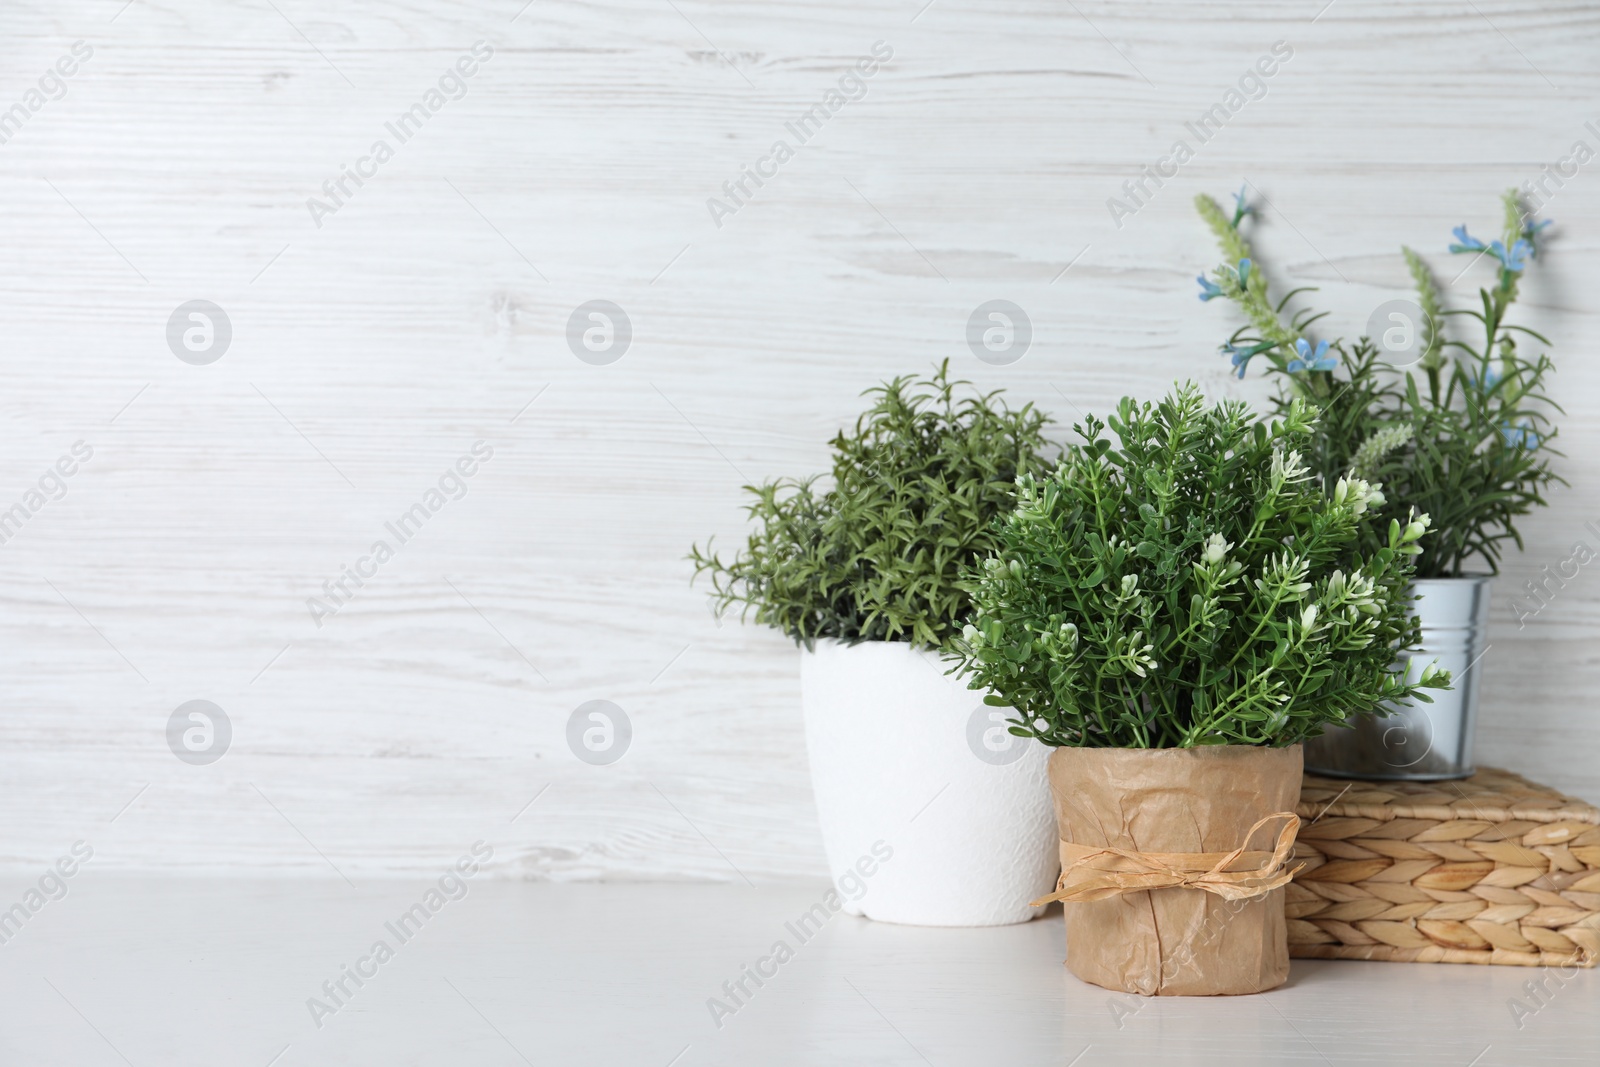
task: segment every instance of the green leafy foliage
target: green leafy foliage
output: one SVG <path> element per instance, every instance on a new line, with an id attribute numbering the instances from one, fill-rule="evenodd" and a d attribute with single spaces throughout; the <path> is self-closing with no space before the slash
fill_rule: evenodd
<path id="1" fill-rule="evenodd" d="M 746 488 L 756 498 L 747 508 L 756 525 L 743 552 L 725 564 L 708 544 L 691 550 L 697 573 L 711 574 L 713 607 L 720 614 L 735 604 L 808 647 L 817 638 L 906 641 L 928 648 L 946 645 L 969 610 L 969 585 L 964 577 L 971 562 L 995 548 L 994 520 L 1013 507 L 1017 475 L 1048 471 L 1055 452 L 1042 433 L 1048 419 L 1030 405 L 1014 411 L 963 381 L 951 381 L 947 361 L 929 378 L 900 377 L 865 392 L 876 400 L 851 431 L 833 438 L 832 488 L 821 489 L 815 478 L 785 479 Z"/>
<path id="2" fill-rule="evenodd" d="M 1288 302 L 1309 288 L 1296 289 L 1274 304 L 1265 277 L 1239 227 L 1251 212 L 1243 206 L 1230 217 L 1208 196 L 1197 197 L 1196 205 L 1227 260 L 1203 286 L 1202 300 L 1222 296 L 1234 301 L 1250 322 L 1224 344 L 1242 378 L 1250 360 L 1261 355 L 1281 385 L 1274 402 L 1280 415 L 1298 398 L 1317 407 L 1319 434 L 1306 453 L 1313 469 L 1326 485 L 1351 472 L 1383 485 L 1390 517 L 1411 506 L 1431 516 L 1433 529 L 1416 564 L 1418 577 L 1454 577 L 1480 567 L 1496 573 L 1507 541 L 1523 544 L 1514 521 L 1546 503 L 1544 492 L 1560 479 L 1549 464 L 1556 430 L 1548 413 L 1560 410 L 1545 390 L 1553 365 L 1544 353 L 1530 359 L 1519 351 L 1519 337 L 1549 344 L 1541 335 L 1506 321 L 1523 271 L 1536 255 L 1544 226 L 1524 212 L 1513 190 L 1503 197 L 1504 234 L 1488 246 L 1458 227 L 1451 252 L 1490 257 L 1499 264 L 1495 286 L 1479 290 L 1481 308 L 1446 310 L 1425 262 L 1409 247 L 1403 250 L 1425 317 L 1420 355 L 1412 369 L 1391 368 L 1368 337 L 1352 343 L 1334 339 L 1326 367 L 1318 367 L 1306 331 L 1324 315 L 1302 310 L 1283 318 Z M 1477 340 L 1450 339 L 1448 324 L 1475 319 Z M 1370 531 L 1362 545 L 1370 552 L 1382 539 Z"/>
<path id="3" fill-rule="evenodd" d="M 954 646 L 972 688 L 992 690 L 986 702 L 1019 711 L 1010 732 L 1056 746 L 1155 748 L 1218 744 L 1286 745 L 1388 702 L 1428 699 L 1422 689 L 1446 687 L 1449 674 L 1428 669 L 1415 685 L 1396 672 L 1396 651 L 1417 643 L 1408 587 L 1427 517 L 1385 522 L 1380 547 L 1366 554 L 1358 546 L 1384 496 L 1363 479 L 1341 479 L 1323 489 L 1303 458 L 1316 436 L 1314 405 L 1295 399 L 1270 426 L 1255 420 L 1244 403 L 1229 401 L 1208 409 L 1191 383 L 1154 406 L 1125 399 L 1107 423 L 1091 417 L 1075 428 L 1083 439 L 1049 475 L 1026 474 L 1019 480 L 1017 508 L 1000 525 L 998 549 L 975 570 L 974 616 Z"/>

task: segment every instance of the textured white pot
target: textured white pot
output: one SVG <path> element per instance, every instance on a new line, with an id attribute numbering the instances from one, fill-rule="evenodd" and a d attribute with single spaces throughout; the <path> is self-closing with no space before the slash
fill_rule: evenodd
<path id="1" fill-rule="evenodd" d="M 814 652 L 802 653 L 801 690 L 812 779 L 830 870 L 846 912 L 888 922 L 938 926 L 982 926 L 1024 922 L 1042 912 L 1027 903 L 1053 890 L 1058 871 L 1057 836 L 1047 777 L 1048 749 L 1038 742 L 1005 734 L 1002 721 L 1009 712 L 983 706 L 980 693 L 968 689 L 935 654 L 914 649 L 904 642 L 866 642 L 852 646 L 820 640 Z"/>

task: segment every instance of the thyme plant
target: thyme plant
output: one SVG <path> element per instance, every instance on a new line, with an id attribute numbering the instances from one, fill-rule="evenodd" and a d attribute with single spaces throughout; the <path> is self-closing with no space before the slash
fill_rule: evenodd
<path id="1" fill-rule="evenodd" d="M 1030 404 L 1012 411 L 992 393 L 978 393 L 966 381 L 950 380 L 948 360 L 927 378 L 899 377 L 863 393 L 876 399 L 851 430 L 833 438 L 832 486 L 823 488 L 815 478 L 782 479 L 745 489 L 755 497 L 747 509 L 755 525 L 743 551 L 725 563 L 708 545 L 691 549 L 697 575 L 710 573 L 712 604 L 719 615 L 734 605 L 810 648 L 815 639 L 906 641 L 925 648 L 946 646 L 969 609 L 968 565 L 995 548 L 994 520 L 1014 506 L 1017 476 L 1048 471 L 1057 451 L 1042 434 L 1048 419 Z"/>
<path id="2" fill-rule="evenodd" d="M 1545 337 L 1507 320 L 1523 272 L 1537 255 L 1542 232 L 1550 223 L 1525 214 L 1514 190 L 1504 194 L 1502 237 L 1487 245 L 1458 226 L 1450 252 L 1492 257 L 1498 264 L 1495 286 L 1479 289 L 1480 307 L 1448 310 L 1424 261 L 1408 247 L 1403 250 L 1424 316 L 1415 369 L 1391 368 L 1369 338 L 1312 342 L 1306 331 L 1324 316 L 1303 309 L 1283 318 L 1288 302 L 1311 287 L 1295 289 L 1275 303 L 1240 226 L 1254 212 L 1240 192 L 1230 215 L 1208 196 L 1197 197 L 1197 208 L 1218 241 L 1226 261 L 1210 278 L 1200 277 L 1202 301 L 1225 297 L 1237 303 L 1249 322 L 1222 345 L 1242 379 L 1251 360 L 1262 356 L 1281 385 L 1274 402 L 1280 415 L 1298 398 L 1318 409 L 1320 431 L 1307 456 L 1325 485 L 1352 473 L 1387 485 L 1391 516 L 1403 505 L 1413 505 L 1433 516 L 1433 530 L 1417 562 L 1417 577 L 1455 577 L 1478 565 L 1496 574 L 1506 541 L 1523 545 L 1514 521 L 1546 503 L 1544 491 L 1560 479 L 1551 468 L 1549 442 L 1557 434 L 1548 412 L 1560 409 L 1545 392 L 1553 366 L 1547 355 L 1523 356 L 1518 335 L 1548 345 Z M 1445 327 L 1452 320 L 1474 320 L 1477 339 L 1452 339 Z"/>
<path id="3" fill-rule="evenodd" d="M 1429 518 L 1414 514 L 1379 524 L 1375 511 L 1386 503 L 1380 487 L 1356 477 L 1321 486 L 1304 458 L 1316 437 L 1315 405 L 1299 397 L 1287 403 L 1281 419 L 1263 425 L 1237 400 L 1208 408 L 1191 383 L 1154 405 L 1126 399 L 1106 422 L 1090 416 L 1075 429 L 1082 437 L 1052 474 L 1021 476 L 1017 509 L 1000 524 L 997 550 L 977 567 L 973 617 L 953 646 L 972 688 L 992 690 L 986 703 L 1018 710 L 1010 732 L 1056 746 L 1148 748 L 1295 743 L 1384 703 L 1429 699 L 1422 690 L 1447 686 L 1449 675 L 1430 666 L 1409 685 L 1395 655 L 1419 640 L 1407 587 Z M 1381 524 L 1374 552 L 1356 550 L 1365 530 Z"/>

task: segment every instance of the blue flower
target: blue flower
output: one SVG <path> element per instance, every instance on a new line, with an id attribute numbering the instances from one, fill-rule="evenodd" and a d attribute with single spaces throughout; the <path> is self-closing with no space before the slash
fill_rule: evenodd
<path id="1" fill-rule="evenodd" d="M 1542 231 L 1551 225 L 1554 221 L 1548 219 L 1537 222 L 1531 214 L 1528 215 L 1521 231 L 1522 238 L 1526 240 L 1530 248 L 1529 254 L 1533 259 L 1538 257 L 1538 244 Z"/>
<path id="2" fill-rule="evenodd" d="M 1240 260 L 1236 269 L 1225 266 L 1218 268 L 1218 274 L 1226 280 L 1231 280 L 1237 283 L 1240 292 L 1247 291 L 1253 265 L 1248 257 Z M 1198 297 L 1202 301 L 1208 301 L 1217 297 L 1234 295 L 1202 275 L 1196 277 L 1202 290 Z"/>
<path id="3" fill-rule="evenodd" d="M 1487 392 L 1492 390 L 1501 379 L 1501 373 L 1492 365 L 1485 368 L 1485 372 L 1481 379 L 1469 373 L 1468 380 L 1479 392 Z"/>
<path id="4" fill-rule="evenodd" d="M 1507 444 L 1513 446 L 1520 446 L 1530 451 L 1538 449 L 1541 443 L 1540 435 L 1528 428 L 1528 420 L 1524 419 L 1517 425 L 1502 424 L 1501 431 Z"/>
<path id="5" fill-rule="evenodd" d="M 1329 342 L 1325 340 L 1319 342 L 1314 353 L 1306 340 L 1302 338 L 1296 341 L 1295 346 L 1298 357 L 1290 360 L 1285 368 L 1290 372 L 1307 371 L 1332 371 L 1338 366 L 1337 358 L 1328 354 Z"/>
<path id="6" fill-rule="evenodd" d="M 1527 240 L 1519 239 L 1514 242 L 1509 251 L 1505 247 L 1501 241 L 1497 240 L 1492 243 L 1489 250 L 1501 263 L 1504 269 L 1511 272 L 1520 272 L 1526 268 L 1526 257 L 1533 252 L 1533 246 Z"/>
<path id="7" fill-rule="evenodd" d="M 1233 226 L 1236 230 L 1245 216 L 1254 213 L 1254 208 L 1247 204 L 1245 198 L 1246 182 L 1235 195 L 1235 210 L 1232 222 Z"/>
<path id="8" fill-rule="evenodd" d="M 1508 250 L 1502 241 L 1496 240 L 1488 245 L 1468 234 L 1464 225 L 1453 230 L 1457 242 L 1448 246 L 1451 253 L 1486 252 L 1495 257 L 1506 271 L 1519 274 L 1526 266 L 1526 258 L 1536 253 L 1530 240 L 1518 238 Z M 1535 235 L 1542 225 L 1532 231 Z"/>
<path id="9" fill-rule="evenodd" d="M 1255 356 L 1275 346 L 1275 342 L 1268 341 L 1246 346 L 1230 344 L 1222 346 L 1221 352 L 1229 355 L 1239 378 L 1244 379 L 1249 361 Z"/>
<path id="10" fill-rule="evenodd" d="M 1449 251 L 1453 253 L 1484 251 L 1487 247 L 1484 243 L 1469 235 L 1464 224 L 1457 227 L 1452 231 L 1458 242 L 1449 246 Z"/>

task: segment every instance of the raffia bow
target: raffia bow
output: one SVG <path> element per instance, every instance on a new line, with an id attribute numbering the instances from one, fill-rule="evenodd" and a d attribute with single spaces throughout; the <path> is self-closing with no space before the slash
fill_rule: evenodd
<path id="1" fill-rule="evenodd" d="M 1301 819 L 1288 811 L 1271 814 L 1257 821 L 1246 835 L 1245 844 L 1228 853 L 1171 853 L 1143 852 L 1112 847 L 1093 848 L 1066 842 L 1059 843 L 1064 867 L 1055 892 L 1031 902 L 1032 907 L 1055 901 L 1082 902 L 1102 900 L 1119 894 L 1174 887 L 1196 888 L 1228 900 L 1251 899 L 1287 884 L 1304 865 L 1286 869 Z M 1273 852 L 1247 851 L 1246 846 L 1260 828 L 1275 820 L 1284 820 Z M 1242 859 L 1257 864 L 1254 868 L 1238 871 L 1225 870 Z"/>

